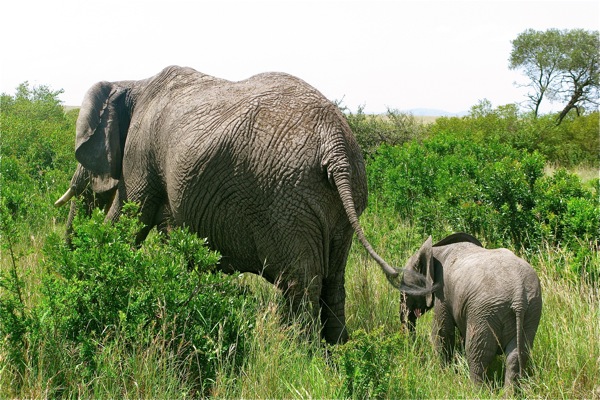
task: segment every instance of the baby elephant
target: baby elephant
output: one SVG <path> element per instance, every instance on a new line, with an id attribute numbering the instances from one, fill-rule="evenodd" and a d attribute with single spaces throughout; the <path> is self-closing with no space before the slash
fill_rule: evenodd
<path id="1" fill-rule="evenodd" d="M 472 382 L 483 382 L 488 367 L 497 354 L 506 353 L 505 387 L 515 384 L 526 366 L 542 313 L 542 299 L 540 283 L 535 271 L 528 263 L 507 249 L 484 249 L 479 241 L 470 235 L 463 233 L 456 233 L 433 245 L 431 236 L 410 259 L 405 268 L 421 274 L 421 281 L 415 278 L 419 274 L 404 274 L 402 287 L 407 288 L 403 300 L 404 319 L 410 330 L 414 330 L 416 318 L 433 307 L 435 312 L 432 334 L 435 347 L 446 362 L 452 360 L 455 344 L 455 327 L 459 329 L 466 353 Z M 410 288 L 416 289 L 423 286 L 432 287 L 434 292 L 424 296 L 410 295 Z"/>

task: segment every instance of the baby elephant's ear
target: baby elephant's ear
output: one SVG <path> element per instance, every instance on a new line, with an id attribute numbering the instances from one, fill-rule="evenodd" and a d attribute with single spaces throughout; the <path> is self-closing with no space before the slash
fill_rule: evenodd
<path id="1" fill-rule="evenodd" d="M 419 264 L 419 272 L 426 276 L 427 285 L 431 288 L 433 285 L 435 280 L 434 271 L 434 263 L 432 247 L 432 238 L 431 236 L 426 240 L 418 251 L 419 257 L 418 266 Z M 433 293 L 426 294 L 426 304 L 429 308 L 433 306 Z"/>

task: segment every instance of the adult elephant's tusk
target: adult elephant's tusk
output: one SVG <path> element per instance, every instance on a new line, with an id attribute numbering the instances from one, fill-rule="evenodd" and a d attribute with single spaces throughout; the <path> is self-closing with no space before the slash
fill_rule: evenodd
<path id="1" fill-rule="evenodd" d="M 75 196 L 75 191 L 71 188 L 69 188 L 63 195 L 63 196 L 58 199 L 54 204 L 55 207 L 59 207 L 63 205 L 67 202 L 73 197 Z"/>

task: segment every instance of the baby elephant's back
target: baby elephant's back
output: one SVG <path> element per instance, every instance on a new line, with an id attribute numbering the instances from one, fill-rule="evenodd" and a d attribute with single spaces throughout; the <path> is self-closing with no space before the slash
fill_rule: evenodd
<path id="1" fill-rule="evenodd" d="M 465 320 L 474 316 L 483 316 L 489 320 L 485 323 L 493 323 L 494 319 L 498 325 L 513 325 L 515 321 L 515 313 L 517 309 L 522 310 L 524 315 L 531 314 L 533 318 L 538 320 L 541 312 L 541 292 L 539 280 L 535 271 L 527 262 L 507 249 L 486 249 L 469 244 L 462 247 L 460 254 L 455 254 L 455 262 L 448 266 L 445 277 L 454 289 L 454 311 L 459 320 Z"/>
<path id="2" fill-rule="evenodd" d="M 447 271 L 457 288 L 467 292 L 474 291 L 476 286 L 483 288 L 482 292 L 490 293 L 497 292 L 499 297 L 505 297 L 515 290 L 522 289 L 533 292 L 539 292 L 539 281 L 536 273 L 530 264 L 509 250 L 503 248 L 497 249 L 486 249 L 469 243 L 454 250 L 454 262 L 446 265 Z"/>

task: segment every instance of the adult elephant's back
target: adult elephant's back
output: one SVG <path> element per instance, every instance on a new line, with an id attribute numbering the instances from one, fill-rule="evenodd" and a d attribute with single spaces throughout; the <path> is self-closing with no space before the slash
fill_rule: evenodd
<path id="1" fill-rule="evenodd" d="M 177 107 L 178 112 L 166 112 L 173 127 L 162 132 L 180 132 L 170 141 L 171 145 L 165 164 L 167 168 L 166 179 L 168 202 L 174 212 L 175 224 L 187 224 L 200 235 L 208 237 L 211 244 L 224 255 L 223 264 L 238 270 L 260 272 L 271 280 L 278 279 L 281 269 L 300 262 L 307 277 L 312 274 L 320 276 L 329 271 L 331 245 L 333 236 L 349 241 L 353 232 L 339 194 L 331 176 L 333 166 L 347 171 L 351 181 L 354 206 L 359 214 L 366 207 L 367 191 L 363 157 L 343 116 L 335 106 L 303 81 L 285 74 L 262 74 L 241 82 L 209 84 L 193 100 L 182 98 L 182 104 L 170 103 L 170 108 Z M 186 115 L 197 116 L 190 120 Z"/>

